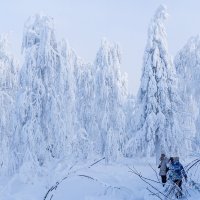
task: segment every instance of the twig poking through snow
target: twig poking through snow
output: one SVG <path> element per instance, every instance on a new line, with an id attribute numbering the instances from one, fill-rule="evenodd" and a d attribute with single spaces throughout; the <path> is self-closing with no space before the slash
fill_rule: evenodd
<path id="1" fill-rule="evenodd" d="M 129 168 L 133 174 L 137 175 L 141 180 L 147 184 L 153 189 L 163 196 L 164 197 L 168 199 L 171 199 L 169 198 L 168 197 L 168 196 L 164 194 L 164 193 L 160 191 L 154 186 L 150 183 L 147 181 L 151 181 L 157 183 L 161 183 L 154 180 L 147 178 L 141 175 L 141 173 L 139 173 L 133 166 L 133 169 Z"/>
<path id="2" fill-rule="evenodd" d="M 95 162 L 88 167 L 89 168 L 95 165 L 101 161 L 105 159 L 105 157 L 104 157 L 100 159 Z"/>
<path id="3" fill-rule="evenodd" d="M 47 198 L 50 192 L 52 192 L 52 191 L 57 189 L 58 185 L 64 181 L 66 179 L 72 174 L 78 173 L 77 172 L 77 171 L 82 169 L 82 168 L 77 170 L 71 171 L 70 171 L 76 164 L 76 162 L 74 166 L 73 164 L 69 169 L 69 173 L 68 171 L 67 177 L 66 175 L 61 181 L 57 182 L 56 181 L 56 185 L 52 186 L 47 192 L 44 197 L 44 200 L 47 200 Z M 102 158 L 98 160 L 86 167 L 84 168 L 90 168 L 95 165 L 101 161 L 105 159 L 105 157 Z M 53 195 L 50 197 L 50 200 L 52 199 Z M 82 176 L 84 175 L 80 175 L 78 176 Z"/>
<path id="4" fill-rule="evenodd" d="M 154 171 L 158 181 L 159 182 L 161 183 L 159 179 L 158 175 L 156 171 L 149 162 L 149 165 L 153 171 Z"/>
<path id="5" fill-rule="evenodd" d="M 162 200 L 162 198 L 158 195 L 160 194 L 155 193 L 152 191 L 147 187 L 146 189 L 150 192 L 150 194 L 157 197 Z"/>

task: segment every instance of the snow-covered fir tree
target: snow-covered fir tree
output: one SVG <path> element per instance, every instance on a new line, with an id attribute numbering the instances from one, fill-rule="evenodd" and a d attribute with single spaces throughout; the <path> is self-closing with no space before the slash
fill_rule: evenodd
<path id="1" fill-rule="evenodd" d="M 129 142 L 129 148 L 136 154 L 147 156 L 151 156 L 156 155 L 157 159 L 162 151 L 171 155 L 180 155 L 180 144 L 182 149 L 185 142 L 180 128 L 179 119 L 179 113 L 178 108 L 181 104 L 181 102 L 176 89 L 176 81 L 172 63 L 171 62 L 168 54 L 166 33 L 165 30 L 164 22 L 167 16 L 166 8 L 164 6 L 160 6 L 157 10 L 150 24 L 148 32 L 148 40 L 144 55 L 143 67 L 143 71 L 141 79 L 141 85 L 138 93 L 137 106 L 135 114 L 136 122 L 136 130 L 135 137 Z"/>
<path id="2" fill-rule="evenodd" d="M 0 38 L 0 106 L 1 104 L 0 109 L 1 113 L 0 118 L 0 149 L 1 153 L 0 162 L 0 173 L 7 174 L 9 173 L 8 169 L 10 170 L 9 165 L 10 167 L 10 159 L 11 151 L 13 151 L 12 146 L 13 136 L 11 126 L 12 128 L 13 114 L 15 103 L 15 97 L 17 88 L 17 84 L 18 70 L 17 65 L 10 53 L 8 47 L 8 37 L 5 35 L 1 35 Z"/>
<path id="3" fill-rule="evenodd" d="M 200 135 L 198 129 L 199 131 L 200 125 L 200 100 L 199 102 L 200 94 L 199 96 L 200 89 L 199 85 L 200 77 L 199 69 L 200 71 L 200 40 L 199 36 L 197 36 L 189 39 L 187 43 L 177 54 L 174 61 L 177 72 L 179 79 L 179 89 L 181 94 L 181 98 L 185 101 L 186 111 L 187 117 L 183 117 L 184 122 L 185 124 L 185 128 L 187 132 L 187 139 L 188 141 L 192 141 L 193 150 L 197 150 L 200 142 Z"/>

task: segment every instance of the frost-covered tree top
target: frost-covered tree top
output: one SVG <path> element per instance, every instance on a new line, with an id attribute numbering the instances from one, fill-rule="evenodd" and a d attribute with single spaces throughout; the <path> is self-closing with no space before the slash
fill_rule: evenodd
<path id="1" fill-rule="evenodd" d="M 22 45 L 22 50 L 29 48 L 34 45 L 41 44 L 39 45 L 44 44 L 40 47 L 45 48 L 46 42 L 46 41 L 50 40 L 50 46 L 54 49 L 56 49 L 55 40 L 54 30 L 54 26 L 53 19 L 47 16 L 37 14 L 37 15 L 34 16 L 29 18 L 25 24 L 24 29 L 24 33 Z"/>
<path id="2" fill-rule="evenodd" d="M 12 55 L 10 54 L 9 47 L 8 36 L 4 34 L 5 35 L 0 35 L 0 78 L 1 76 L 0 83 L 1 89 L 11 89 L 15 90 L 17 79 L 17 65 L 14 60 Z"/>
<path id="3" fill-rule="evenodd" d="M 25 53 L 25 59 L 28 65 L 33 67 L 28 67 L 25 62 L 22 68 L 21 72 L 20 81 L 21 84 L 25 83 L 25 84 L 29 83 L 31 87 L 33 81 L 30 77 L 32 76 L 31 73 L 37 73 L 37 77 L 40 72 L 42 76 L 38 77 L 43 80 L 40 84 L 51 84 L 50 82 L 55 83 L 55 78 L 58 78 L 55 73 L 59 73 L 59 56 L 57 48 L 57 44 L 54 33 L 53 19 L 47 16 L 41 15 L 36 15 L 29 18 L 25 24 L 22 45 L 22 49 Z M 32 60 L 32 63 L 29 61 Z"/>
<path id="4" fill-rule="evenodd" d="M 169 74 L 168 73 L 170 72 L 171 64 L 168 53 L 167 45 L 167 41 L 164 23 L 167 15 L 166 8 L 162 6 L 160 6 L 157 10 L 150 24 L 148 32 L 148 37 L 146 49 L 144 55 L 143 68 L 143 72 L 141 80 L 141 87 L 139 91 L 139 97 L 140 101 L 151 102 L 147 101 L 149 98 L 153 100 L 154 97 L 155 99 L 155 103 L 160 100 L 154 95 L 156 94 L 158 95 L 157 87 L 165 87 L 165 90 L 168 86 L 167 85 L 167 79 L 169 78 Z M 158 104 L 157 104 L 156 106 L 162 106 Z"/>
<path id="5" fill-rule="evenodd" d="M 2 58 L 2 55 L 5 55 L 5 52 L 8 52 L 8 40 L 6 35 L 0 35 L 0 54 Z"/>
<path id="6" fill-rule="evenodd" d="M 191 37 L 186 44 L 177 54 L 174 61 L 176 67 L 177 73 L 182 80 L 188 84 L 184 84 L 188 92 L 192 92 L 192 94 L 198 98 L 199 98 L 199 89 L 197 90 L 200 79 L 200 36 L 195 36 L 197 37 Z"/>
<path id="7" fill-rule="evenodd" d="M 167 44 L 166 33 L 165 26 L 164 24 L 168 16 L 167 10 L 166 7 L 161 5 L 157 10 L 149 26 L 148 33 L 148 39 L 147 43 L 146 50 L 151 49 L 153 46 L 154 48 L 155 43 L 159 43 L 160 40 L 160 45 L 161 45 L 165 48 L 163 49 L 167 49 Z"/>
<path id="8" fill-rule="evenodd" d="M 120 98 L 120 94 L 121 96 L 123 92 L 122 90 L 123 86 L 126 87 L 126 82 L 125 77 L 122 76 L 120 70 L 121 58 L 121 54 L 119 46 L 117 44 L 113 44 L 104 39 L 103 38 L 101 45 L 101 46 L 98 51 L 97 54 L 94 66 L 95 74 L 95 89 L 97 93 L 96 98 L 100 100 L 101 98 L 103 104 L 106 104 L 106 101 L 111 101 L 111 97 L 112 99 L 114 94 L 117 98 Z M 121 94 L 119 93 L 122 92 Z"/>
<path id="9" fill-rule="evenodd" d="M 108 40 L 104 38 L 101 43 L 101 47 L 100 47 L 96 57 L 96 64 L 101 68 L 105 68 L 110 66 L 117 67 L 121 64 L 121 54 L 119 46 L 116 44 L 111 44 Z"/>

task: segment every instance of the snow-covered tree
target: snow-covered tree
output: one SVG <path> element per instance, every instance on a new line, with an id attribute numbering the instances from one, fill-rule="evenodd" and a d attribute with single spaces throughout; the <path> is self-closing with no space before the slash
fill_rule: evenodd
<path id="1" fill-rule="evenodd" d="M 122 152 L 123 145 L 125 134 L 125 116 L 124 112 L 123 107 L 126 97 L 126 85 L 124 80 L 120 72 L 121 55 L 119 49 L 118 45 L 114 44 L 114 45 L 110 44 L 104 39 L 100 48 L 97 54 L 96 60 L 94 65 L 95 75 L 95 81 L 94 86 L 95 94 L 95 98 L 94 115 L 98 130 L 96 137 L 96 151 L 102 154 L 105 154 L 107 159 L 115 160 Z"/>
<path id="2" fill-rule="evenodd" d="M 41 15 L 37 15 L 29 19 L 25 25 L 22 48 L 25 55 L 25 60 L 20 72 L 20 91 L 19 89 L 16 105 L 17 109 L 16 114 L 15 136 L 16 156 L 18 160 L 18 166 L 22 164 L 26 159 L 26 152 L 30 152 L 35 161 L 41 166 L 45 164 L 45 162 L 53 158 L 58 158 L 63 156 L 65 144 L 67 140 L 66 133 L 66 124 L 65 117 L 63 117 L 63 112 L 66 112 L 62 99 L 65 92 L 63 88 L 66 84 L 62 76 L 67 74 L 66 70 L 63 69 L 64 65 L 61 65 L 61 56 L 58 50 L 57 43 L 55 39 L 53 22 L 51 18 Z"/>
<path id="3" fill-rule="evenodd" d="M 74 74 L 76 82 L 76 115 L 77 121 L 75 127 L 77 134 L 78 132 L 77 138 L 78 136 L 77 145 L 77 149 L 81 146 L 86 142 L 85 147 L 88 146 L 87 148 L 83 148 L 81 153 L 80 149 L 76 152 L 80 155 L 79 156 L 86 159 L 89 153 L 89 150 L 92 150 L 92 141 L 94 140 L 95 134 L 93 127 L 95 127 L 94 119 L 93 115 L 94 115 L 93 109 L 94 105 L 94 78 L 92 72 L 92 65 L 88 63 L 84 63 L 83 59 L 77 58 L 75 64 L 75 69 Z M 90 154 L 92 154 L 92 151 L 90 151 Z"/>
<path id="4" fill-rule="evenodd" d="M 0 106 L 1 104 L 0 109 L 1 113 L 0 118 L 0 149 L 1 153 L 0 162 L 0 172 L 8 174 L 10 169 L 9 167 L 10 163 L 10 157 L 12 149 L 12 141 L 13 137 L 12 132 L 11 126 L 12 128 L 12 121 L 15 102 L 15 98 L 17 87 L 17 75 L 18 77 L 17 65 L 13 58 L 9 52 L 8 47 L 8 39 L 6 35 L 1 35 L 0 38 Z"/>
<path id="5" fill-rule="evenodd" d="M 136 99 L 132 94 L 129 94 L 127 97 L 127 99 L 124 106 L 125 118 L 126 116 L 125 125 L 125 131 L 127 135 L 124 148 L 124 156 L 127 157 L 131 157 L 133 154 L 132 150 L 130 148 L 130 144 L 128 144 L 132 141 L 130 140 L 134 137 L 135 125 L 136 127 L 134 117 L 135 113 Z"/>
<path id="6" fill-rule="evenodd" d="M 189 39 L 187 43 L 177 54 L 174 61 L 177 72 L 177 74 L 179 78 L 179 88 L 181 96 L 185 103 L 185 106 L 186 116 L 184 117 L 183 118 L 185 126 L 185 130 L 187 131 L 187 139 L 188 141 L 192 141 L 193 149 L 194 151 L 198 148 L 200 140 L 199 127 L 200 129 L 200 100 L 199 102 L 200 94 L 200 86 L 199 88 L 200 74 L 199 72 L 200 68 L 200 40 L 199 36 L 197 36 Z"/>
<path id="7" fill-rule="evenodd" d="M 77 133 L 75 129 L 75 125 L 77 124 L 77 120 L 76 103 L 75 105 L 76 97 L 76 81 L 74 75 L 74 73 L 77 57 L 75 53 L 71 48 L 68 43 L 64 40 L 60 43 L 61 63 L 60 80 L 59 84 L 60 86 L 60 94 L 61 105 L 60 112 L 62 121 L 61 122 L 61 126 L 63 127 L 63 131 L 61 135 L 60 142 L 61 143 L 57 145 L 62 145 L 61 150 L 64 151 L 59 153 L 61 154 L 69 156 L 71 156 L 73 152 L 74 141 L 73 139 Z"/>
<path id="8" fill-rule="evenodd" d="M 15 149 L 12 156 L 15 157 L 15 161 L 12 165 L 16 170 L 25 162 L 33 162 L 37 166 L 42 166 L 46 164 L 54 158 L 59 159 L 68 156 L 86 159 L 91 151 L 98 154 L 112 155 L 114 160 L 118 153 L 122 154 L 124 145 L 125 123 L 124 104 L 127 94 L 127 90 L 126 79 L 120 74 L 120 55 L 118 45 L 111 45 L 104 41 L 99 51 L 94 65 L 84 63 L 69 46 L 66 42 L 57 43 L 55 39 L 53 21 L 51 18 L 41 15 L 37 15 L 29 19 L 25 25 L 22 48 L 25 57 L 23 65 L 20 72 L 19 83 L 19 89 L 17 94 L 14 127 L 14 139 L 13 145 Z"/>
<path id="9" fill-rule="evenodd" d="M 143 71 L 141 79 L 141 84 L 138 95 L 136 113 L 135 111 L 136 122 L 137 123 L 135 137 L 130 142 L 129 146 L 132 151 L 137 154 L 147 156 L 151 156 L 156 155 L 158 159 L 161 152 L 170 153 L 170 155 L 179 155 L 180 151 L 180 144 L 182 149 L 185 143 L 179 124 L 179 111 L 178 109 L 181 104 L 181 102 L 176 89 L 176 81 L 173 66 L 170 60 L 167 47 L 167 41 L 164 23 L 167 16 L 166 8 L 164 6 L 160 6 L 157 10 L 150 24 L 148 32 L 148 40 L 144 55 L 143 67 Z"/>

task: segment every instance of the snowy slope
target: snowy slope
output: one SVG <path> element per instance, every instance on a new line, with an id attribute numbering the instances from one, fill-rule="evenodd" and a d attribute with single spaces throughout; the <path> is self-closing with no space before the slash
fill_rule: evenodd
<path id="1" fill-rule="evenodd" d="M 116 165 L 118 166 L 110 165 L 101 165 L 88 168 L 84 168 L 81 170 L 77 170 L 77 172 L 71 176 L 67 178 L 59 185 L 58 185 L 57 189 L 53 191 L 48 195 L 47 199 L 51 199 L 52 194 L 53 195 L 53 199 L 57 200 L 67 198 L 65 197 L 70 197 L 70 199 L 99 199 L 117 199 L 115 200 L 122 199 L 133 199 L 142 197 L 142 193 L 136 194 L 136 187 L 138 191 L 142 189 L 136 186 L 138 182 L 131 176 L 129 170 L 126 166 L 122 165 Z"/>
<path id="2" fill-rule="evenodd" d="M 96 162 L 91 160 L 90 162 L 84 163 L 69 164 L 67 161 L 57 164 L 48 169 L 50 175 L 46 176 L 31 178 L 31 174 L 28 176 L 18 174 L 9 181 L 5 179 L 1 178 L 0 183 L 0 200 L 43 200 L 41 199 L 50 200 L 63 200 L 67 199 L 74 200 L 143 200 L 158 199 L 153 196 L 146 190 L 147 186 L 140 178 L 131 173 L 129 167 L 134 167 L 146 177 L 156 180 L 156 177 L 154 172 L 149 165 L 148 161 L 128 160 L 124 160 L 123 163 L 105 165 L 104 160 L 101 161 L 92 166 L 90 165 Z M 200 193 L 189 190 L 193 197 L 188 197 L 189 200 L 196 200 L 200 198 Z M 155 185 L 162 191 L 163 189 L 159 183 Z M 157 169 L 155 164 L 151 163 L 153 168 Z"/>
<path id="3" fill-rule="evenodd" d="M 90 166 L 93 161 L 89 162 L 85 164 L 80 164 L 76 165 L 70 169 L 70 167 L 63 164 L 58 164 L 56 167 L 56 172 L 51 172 L 61 179 L 59 179 L 58 183 L 55 177 L 44 177 L 30 181 L 27 177 L 17 175 L 5 184 L 6 180 L 1 179 L 1 191 L 0 196 L 4 198 L 0 200 L 25 200 L 29 199 L 34 200 L 44 199 L 45 196 L 48 190 L 47 188 L 51 188 L 51 185 L 58 187 L 47 194 L 46 200 L 68 199 L 73 200 L 88 199 L 116 199 L 114 200 L 123 199 L 142 199 L 145 189 L 143 187 L 143 183 L 139 182 L 138 178 L 133 176 L 126 165 L 119 164 L 115 164 L 105 165 L 104 160 L 99 163 L 91 167 Z M 138 165 L 142 171 L 146 171 L 142 165 Z M 63 167 L 67 167 L 64 170 Z"/>

